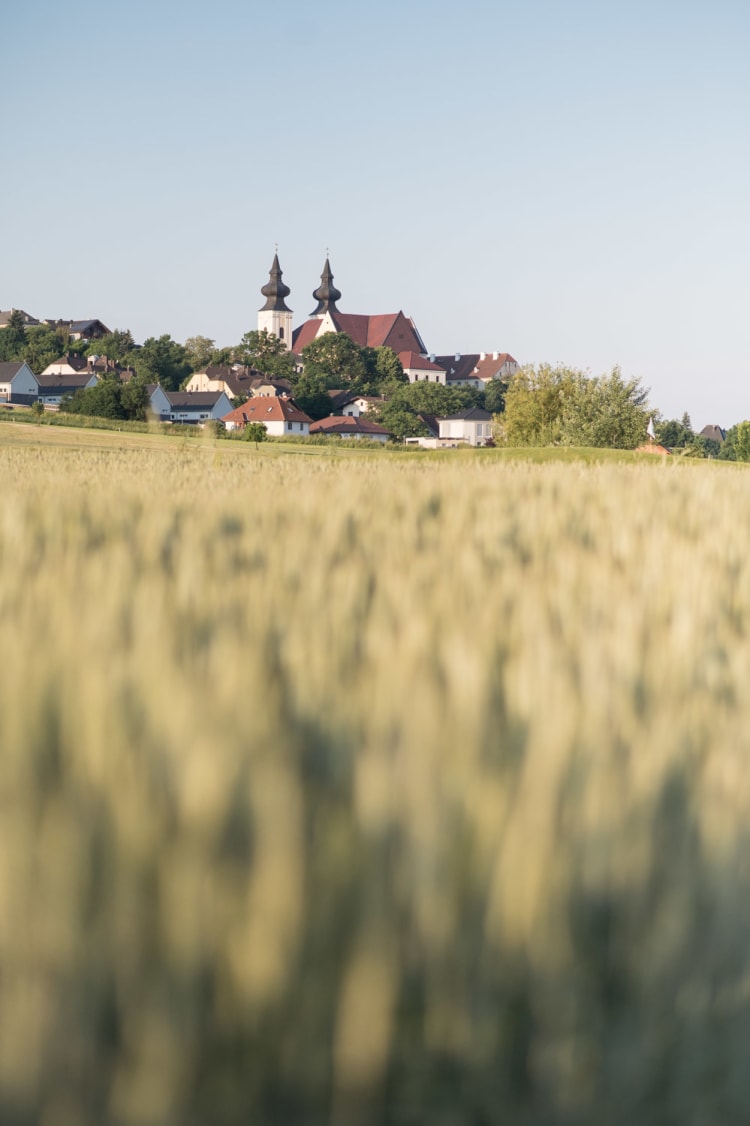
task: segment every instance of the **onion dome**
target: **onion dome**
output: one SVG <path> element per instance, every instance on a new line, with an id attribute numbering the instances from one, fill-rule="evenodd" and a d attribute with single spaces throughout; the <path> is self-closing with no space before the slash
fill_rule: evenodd
<path id="1" fill-rule="evenodd" d="M 282 272 L 277 253 L 273 261 L 269 277 L 269 281 L 260 291 L 267 300 L 261 311 L 280 311 L 291 312 L 284 300 L 291 293 L 290 289 L 282 280 Z"/>
<path id="2" fill-rule="evenodd" d="M 336 302 L 341 298 L 342 294 L 333 284 L 333 275 L 327 257 L 321 277 L 321 284 L 312 294 L 318 305 L 310 316 L 316 316 L 329 311 L 336 311 Z"/>

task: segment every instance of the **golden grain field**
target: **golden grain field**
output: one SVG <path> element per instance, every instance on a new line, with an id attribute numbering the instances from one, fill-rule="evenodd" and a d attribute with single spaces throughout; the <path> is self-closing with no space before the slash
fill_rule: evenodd
<path id="1" fill-rule="evenodd" d="M 356 1126 L 745 1123 L 750 1115 L 750 855 L 745 838 L 750 824 L 750 475 L 729 466 L 515 462 L 495 457 L 297 456 L 212 443 L 52 446 L 14 439 L 0 446 L 0 818 L 0 1122 L 12 1126 Z"/>

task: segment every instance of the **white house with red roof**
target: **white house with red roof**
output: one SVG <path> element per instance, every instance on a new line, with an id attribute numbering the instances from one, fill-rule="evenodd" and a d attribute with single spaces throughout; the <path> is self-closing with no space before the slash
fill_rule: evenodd
<path id="1" fill-rule="evenodd" d="M 269 396 L 250 399 L 222 417 L 226 430 L 243 429 L 250 423 L 260 422 L 265 426 L 268 434 L 274 436 L 309 436 L 312 419 L 298 407 L 291 398 Z"/>
<path id="2" fill-rule="evenodd" d="M 427 357 L 411 351 L 399 353 L 399 359 L 406 375 L 411 383 L 418 382 L 431 382 L 446 385 L 446 373 L 445 369 Z"/>

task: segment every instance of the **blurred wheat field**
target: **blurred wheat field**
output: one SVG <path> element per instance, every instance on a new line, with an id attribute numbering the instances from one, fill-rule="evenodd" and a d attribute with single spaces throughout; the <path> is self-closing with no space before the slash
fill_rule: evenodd
<path id="1" fill-rule="evenodd" d="M 749 476 L 728 467 L 517 463 L 505 460 L 233 456 L 197 444 L 188 450 L 0 448 L 0 636 L 4 661 L 0 681 L 0 1122 L 21 1126 L 132 1126 L 410 1124 L 743 1123 L 749 1114 L 750 879 L 746 833 L 750 820 Z"/>

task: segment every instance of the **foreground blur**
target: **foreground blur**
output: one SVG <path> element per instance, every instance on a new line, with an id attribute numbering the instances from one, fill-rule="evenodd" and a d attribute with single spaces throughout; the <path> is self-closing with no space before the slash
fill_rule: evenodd
<path id="1" fill-rule="evenodd" d="M 750 820 L 750 569 L 746 540 L 750 503 L 747 474 L 714 466 L 525 465 L 485 461 L 232 456 L 204 447 L 150 453 L 1 450 L 0 547 L 0 803 L 0 1121 L 27 1126 L 191 1126 L 372 1124 L 739 1123 L 748 1120 L 750 878 L 745 837 Z"/>

